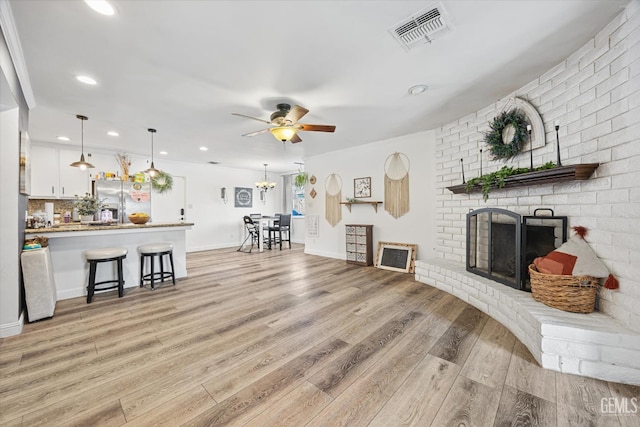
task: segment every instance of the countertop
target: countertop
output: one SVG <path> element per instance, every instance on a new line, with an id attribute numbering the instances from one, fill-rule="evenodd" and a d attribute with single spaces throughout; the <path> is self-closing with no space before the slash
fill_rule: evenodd
<path id="1" fill-rule="evenodd" d="M 141 225 L 130 223 L 124 224 L 102 225 L 67 224 L 63 224 L 53 227 L 33 229 L 25 229 L 25 234 L 28 235 L 34 234 L 55 233 L 78 232 L 105 231 L 121 230 L 140 231 L 155 228 L 180 227 L 190 227 L 194 225 L 194 223 L 185 222 L 169 223 L 156 223 L 151 222 Z"/>

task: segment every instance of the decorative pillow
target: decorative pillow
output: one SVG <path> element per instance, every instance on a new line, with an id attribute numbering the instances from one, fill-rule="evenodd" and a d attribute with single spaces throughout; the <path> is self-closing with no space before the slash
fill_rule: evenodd
<path id="1" fill-rule="evenodd" d="M 579 276 L 584 275 L 599 278 L 603 278 L 608 277 L 605 287 L 612 289 L 617 288 L 617 281 L 610 275 L 607 267 L 602 262 L 584 239 L 587 230 L 583 227 L 575 227 L 574 229 L 577 233 L 561 246 L 544 257 L 535 258 L 534 263 L 539 272 L 546 274 L 567 275 Z"/>

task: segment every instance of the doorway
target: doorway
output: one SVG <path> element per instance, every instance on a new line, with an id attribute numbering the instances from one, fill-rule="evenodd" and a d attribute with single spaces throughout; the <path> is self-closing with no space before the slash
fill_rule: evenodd
<path id="1" fill-rule="evenodd" d="M 173 185 L 171 190 L 163 193 L 152 192 L 152 222 L 176 223 L 186 221 L 186 178 L 182 176 L 172 176 L 173 180 Z"/>

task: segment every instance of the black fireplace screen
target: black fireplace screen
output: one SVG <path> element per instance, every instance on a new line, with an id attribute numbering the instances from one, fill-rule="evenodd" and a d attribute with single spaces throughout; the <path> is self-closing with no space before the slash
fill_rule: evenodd
<path id="1" fill-rule="evenodd" d="M 467 213 L 467 239 L 466 270 L 491 279 L 517 289 L 529 290 L 528 266 L 537 256 L 543 256 L 552 251 L 566 241 L 567 217 L 555 216 L 551 209 L 536 209 L 533 216 L 522 216 L 514 212 L 497 208 L 483 208 Z M 552 215 L 538 215 L 538 211 L 549 211 Z"/>

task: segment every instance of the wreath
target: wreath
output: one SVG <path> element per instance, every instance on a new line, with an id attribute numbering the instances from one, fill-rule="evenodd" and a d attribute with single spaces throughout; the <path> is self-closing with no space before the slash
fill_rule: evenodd
<path id="1" fill-rule="evenodd" d="M 528 139 L 527 124 L 526 114 L 515 108 L 507 112 L 503 112 L 494 118 L 490 125 L 490 131 L 484 133 L 485 137 L 484 140 L 489 147 L 493 160 L 503 159 L 507 160 L 512 158 L 521 152 L 524 145 Z M 514 134 L 512 139 L 509 143 L 505 143 L 503 139 L 503 132 L 510 124 L 514 129 Z"/>
<path id="2" fill-rule="evenodd" d="M 164 193 L 172 189 L 173 179 L 171 175 L 164 171 L 160 171 L 151 178 L 152 188 L 159 193 Z"/>

